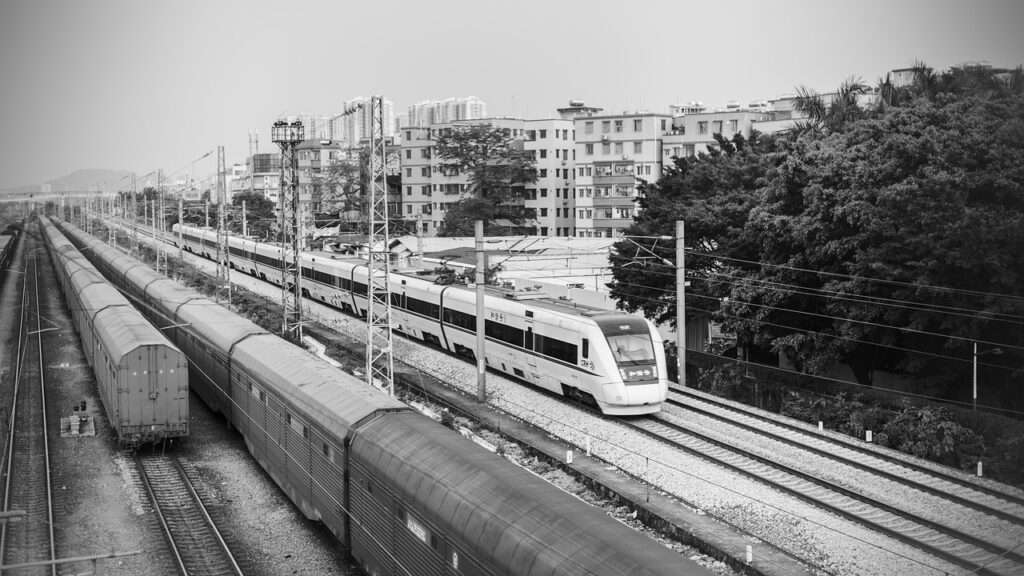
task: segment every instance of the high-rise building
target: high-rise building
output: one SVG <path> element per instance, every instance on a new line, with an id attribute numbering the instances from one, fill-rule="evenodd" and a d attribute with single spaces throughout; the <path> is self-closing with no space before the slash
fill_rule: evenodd
<path id="1" fill-rule="evenodd" d="M 452 97 L 442 100 L 430 100 L 420 102 L 409 107 L 406 127 L 424 127 L 434 124 L 441 124 L 465 120 L 481 119 L 487 117 L 487 107 L 486 102 L 474 96 L 466 97 Z"/>
<path id="2" fill-rule="evenodd" d="M 344 109 L 350 109 L 360 105 L 359 109 L 338 119 L 341 131 L 334 139 L 341 140 L 352 146 L 357 145 L 363 140 L 370 138 L 372 129 L 372 107 L 371 98 L 360 96 L 344 102 Z M 383 136 L 387 139 L 393 139 L 395 135 L 395 115 L 394 104 L 390 99 L 382 98 Z"/>

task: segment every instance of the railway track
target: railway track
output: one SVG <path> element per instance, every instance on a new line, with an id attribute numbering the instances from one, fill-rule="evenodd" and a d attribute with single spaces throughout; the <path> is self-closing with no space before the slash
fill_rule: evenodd
<path id="1" fill-rule="evenodd" d="M 166 536 L 180 574 L 188 576 L 207 576 L 242 575 L 243 571 L 234 557 L 184 469 L 175 457 L 155 455 L 149 456 L 136 455 L 136 466 L 150 499 L 153 509 Z"/>
<path id="2" fill-rule="evenodd" d="M 885 502 L 869 495 L 780 462 L 775 458 L 757 453 L 742 446 L 712 437 L 692 428 L 692 424 L 670 415 L 657 415 L 652 417 L 623 421 L 623 424 L 684 452 L 703 459 L 781 491 L 839 516 L 922 550 L 936 557 L 960 566 L 972 573 L 991 575 L 1008 575 L 1024 573 L 1024 557 L 1019 551 L 962 530 L 948 522 L 928 518 L 910 511 L 905 507 Z M 956 519 L 955 508 L 960 505 L 950 501 L 948 519 Z"/>
<path id="3" fill-rule="evenodd" d="M 925 466 L 895 455 L 886 453 L 855 439 L 844 439 L 828 436 L 807 425 L 771 418 L 753 409 L 685 389 L 671 388 L 667 404 L 723 422 L 851 467 L 866 471 L 922 492 L 928 493 L 1024 527 L 1024 497 L 1008 489 L 969 480 L 960 475 L 943 470 L 940 466 Z"/>
<path id="4" fill-rule="evenodd" d="M 46 256 L 36 239 L 26 233 L 24 237 L 26 260 L 22 270 L 23 280 L 14 376 L 13 401 L 9 416 L 8 442 L 4 448 L 3 471 L 5 479 L 3 487 L 3 511 L 22 515 L 0 525 L 0 565 L 39 564 L 19 570 L 20 574 L 56 574 L 56 564 L 44 565 L 55 560 L 50 458 L 47 432 L 45 382 L 43 358 L 39 273 L 36 258 Z"/>

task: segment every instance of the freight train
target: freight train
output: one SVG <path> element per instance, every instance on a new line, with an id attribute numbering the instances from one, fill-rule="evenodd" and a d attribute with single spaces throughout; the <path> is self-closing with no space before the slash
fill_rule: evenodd
<path id="1" fill-rule="evenodd" d="M 525 293 L 487 286 L 485 301 L 486 366 L 514 378 L 596 406 L 607 415 L 633 415 L 657 412 L 667 395 L 668 381 L 662 339 L 654 325 L 642 317 L 614 311 L 599 310 L 549 298 L 539 298 L 540 293 Z M 389 273 L 394 330 L 457 355 L 474 360 L 476 321 L 475 291 L 460 285 L 440 285 L 419 276 Z M 366 315 L 370 269 L 365 260 L 304 253 L 301 260 L 303 296 L 361 317 Z M 230 235 L 228 242 L 229 262 L 232 268 L 280 285 L 282 254 L 280 246 Z M 213 260 L 218 257 L 217 231 L 174 224 L 173 241 L 189 251 Z"/>
<path id="2" fill-rule="evenodd" d="M 61 287 L 88 364 L 94 372 L 101 399 L 111 426 L 121 446 L 135 446 L 188 436 L 189 431 L 188 390 L 189 365 L 186 356 L 129 303 L 46 217 L 40 217 L 39 222 L 48 249 L 56 268 Z"/>
<path id="3" fill-rule="evenodd" d="M 708 574 L 703 568 L 493 453 L 468 440 L 300 348 L 293 345 L 70 226 L 61 225 L 69 236 L 191 359 L 192 389 L 244 436 L 249 451 L 303 513 L 327 526 L 368 573 L 374 576 L 538 576 L 542 575 L 645 576 Z"/>

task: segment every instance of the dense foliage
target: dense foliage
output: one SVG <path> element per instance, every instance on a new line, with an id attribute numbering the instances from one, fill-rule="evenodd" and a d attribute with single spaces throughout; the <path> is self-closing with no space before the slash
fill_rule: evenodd
<path id="1" fill-rule="evenodd" d="M 847 82 L 830 101 L 803 91 L 798 105 L 810 118 L 786 134 L 719 141 L 718 150 L 693 158 L 677 159 L 658 183 L 642 185 L 641 211 L 626 239 L 617 244 L 612 292 L 622 308 L 675 324 L 674 243 L 648 239 L 674 235 L 675 220 L 686 222 L 687 315 L 704 315 L 720 322 L 744 344 L 779 353 L 801 372 L 821 373 L 841 362 L 849 366 L 860 383 L 870 386 L 881 369 L 910 379 L 918 392 L 969 401 L 973 346 L 979 345 L 980 402 L 1024 411 L 1024 249 L 1024 93 L 1020 70 L 997 76 L 988 68 L 966 67 L 935 75 L 921 65 L 914 84 L 898 88 L 883 80 L 873 101 L 862 99 L 869 91 L 858 81 Z M 998 348 L 1003 354 L 984 354 Z"/>

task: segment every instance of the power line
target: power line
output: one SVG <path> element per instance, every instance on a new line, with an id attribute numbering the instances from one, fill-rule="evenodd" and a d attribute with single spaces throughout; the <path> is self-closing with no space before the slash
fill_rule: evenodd
<path id="1" fill-rule="evenodd" d="M 695 255 L 720 260 L 732 261 L 764 267 L 772 267 L 824 276 L 843 278 L 854 280 L 890 284 L 920 289 L 924 289 L 955 293 L 968 295 L 1000 298 L 1024 302 L 1024 296 L 1019 296 L 960 289 L 922 284 L 893 280 L 882 279 L 815 270 L 765 262 L 759 262 L 696 251 L 692 249 L 685 250 Z"/>
<path id="2" fill-rule="evenodd" d="M 834 299 L 866 304 L 874 304 L 925 312 L 930 312 L 973 317 L 980 315 L 988 315 L 990 320 L 1020 324 L 1024 324 L 1015 320 L 1024 320 L 1024 316 L 1019 316 L 1011 314 L 951 306 L 923 303 L 877 296 L 852 294 L 819 288 L 813 288 L 758 278 L 734 275 L 718 271 L 709 272 L 709 277 L 697 275 L 690 272 L 686 278 L 693 280 L 715 282 L 710 276 L 717 276 L 734 279 L 741 282 L 758 283 L 768 286 L 784 288 L 794 293 L 810 296 L 827 296 Z M 675 272 L 662 272 L 650 270 L 649 275 L 675 278 Z"/>

